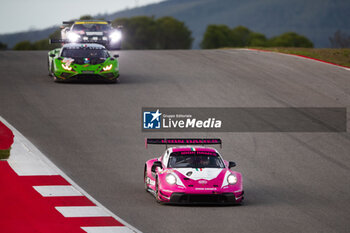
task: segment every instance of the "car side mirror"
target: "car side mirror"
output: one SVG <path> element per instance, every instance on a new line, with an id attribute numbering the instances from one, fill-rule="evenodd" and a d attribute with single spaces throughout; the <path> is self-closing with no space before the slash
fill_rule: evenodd
<path id="1" fill-rule="evenodd" d="M 53 58 L 54 56 L 55 58 L 55 54 L 50 54 L 49 56 Z"/>
<path id="2" fill-rule="evenodd" d="M 119 56 L 119 54 L 117 54 L 113 55 L 114 58 L 118 58 Z"/>
<path id="3" fill-rule="evenodd" d="M 156 169 L 157 167 L 162 168 L 162 163 L 159 161 L 155 161 L 157 162 L 154 162 L 151 168 L 151 171 L 155 173 L 156 171 Z"/>
<path id="4" fill-rule="evenodd" d="M 236 166 L 236 163 L 231 161 L 229 163 L 229 169 L 231 169 L 231 168 Z"/>

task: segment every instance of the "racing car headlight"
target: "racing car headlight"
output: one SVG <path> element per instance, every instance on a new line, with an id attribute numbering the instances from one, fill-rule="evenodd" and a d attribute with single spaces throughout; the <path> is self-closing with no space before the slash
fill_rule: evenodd
<path id="1" fill-rule="evenodd" d="M 112 33 L 111 32 L 110 36 L 109 36 L 112 42 L 119 42 L 117 41 L 121 40 L 122 36 L 122 34 L 120 31 L 116 31 Z"/>
<path id="2" fill-rule="evenodd" d="M 69 65 L 62 63 L 63 70 L 64 69 L 70 71 L 72 70 L 72 66 L 71 68 Z"/>
<path id="3" fill-rule="evenodd" d="M 71 32 L 67 35 L 68 40 L 71 42 L 77 42 L 79 40 L 80 36 L 78 34 Z"/>
<path id="4" fill-rule="evenodd" d="M 108 65 L 102 68 L 104 70 L 102 71 L 107 71 L 111 70 L 113 65 L 111 64 L 109 65 Z"/>
<path id="5" fill-rule="evenodd" d="M 172 185 L 176 183 L 176 177 L 172 174 L 168 174 L 166 177 L 166 179 L 167 183 L 168 183 Z"/>
<path id="6" fill-rule="evenodd" d="M 230 174 L 227 178 L 227 182 L 232 185 L 235 184 L 236 184 L 237 180 L 237 178 L 234 174 Z"/>

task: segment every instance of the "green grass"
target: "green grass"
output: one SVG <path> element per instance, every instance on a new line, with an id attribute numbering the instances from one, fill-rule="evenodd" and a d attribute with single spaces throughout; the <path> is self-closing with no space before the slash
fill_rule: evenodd
<path id="1" fill-rule="evenodd" d="M 10 149 L 6 149 L 8 150 L 0 150 L 0 160 L 3 159 L 8 159 L 10 155 Z"/>
<path id="2" fill-rule="evenodd" d="M 284 48 L 280 47 L 276 48 L 264 47 L 254 47 L 251 49 L 260 49 L 265 50 L 282 53 L 292 54 L 306 56 L 312 58 L 318 59 L 329 62 L 344 66 L 350 67 L 350 49 L 348 48 L 341 49 L 321 48 L 293 48 L 295 47 L 290 48 L 288 47 Z"/>

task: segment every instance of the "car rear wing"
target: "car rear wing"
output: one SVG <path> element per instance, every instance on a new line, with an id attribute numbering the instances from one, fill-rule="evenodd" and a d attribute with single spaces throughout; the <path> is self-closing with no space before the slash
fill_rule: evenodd
<path id="1" fill-rule="evenodd" d="M 69 25 L 73 24 L 78 21 L 78 22 L 81 21 L 85 21 L 83 20 L 78 20 L 76 21 L 64 21 L 61 23 L 65 25 Z M 100 20 L 95 22 L 106 22 L 107 24 L 111 24 L 111 21 L 109 20 Z M 89 20 L 86 20 L 86 22 L 89 22 Z M 94 21 L 91 21 L 91 23 L 94 23 Z"/>
<path id="2" fill-rule="evenodd" d="M 65 25 L 71 25 L 75 23 L 75 21 L 63 21 L 62 24 Z"/>
<path id="3" fill-rule="evenodd" d="M 221 139 L 217 138 L 208 138 L 204 139 L 196 138 L 173 138 L 169 139 L 155 138 L 146 138 L 145 141 L 145 147 L 147 148 L 149 144 L 166 145 L 166 147 L 169 145 L 210 145 L 219 144 L 220 146 L 221 149 L 222 147 L 222 143 Z"/>
<path id="4" fill-rule="evenodd" d="M 51 39 L 50 37 L 49 42 L 49 44 L 60 43 L 69 43 L 69 41 L 65 39 Z"/>
<path id="5" fill-rule="evenodd" d="M 73 43 L 71 42 L 67 39 L 51 39 L 50 37 L 49 42 L 49 44 L 60 43 L 64 44 L 69 43 Z M 82 41 L 79 41 L 74 43 L 80 44 L 84 44 L 95 43 L 103 45 L 105 45 L 99 41 L 93 40 L 86 40 Z"/>

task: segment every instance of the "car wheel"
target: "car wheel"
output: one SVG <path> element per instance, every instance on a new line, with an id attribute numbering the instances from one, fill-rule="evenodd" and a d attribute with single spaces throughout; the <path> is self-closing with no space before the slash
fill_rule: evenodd
<path id="1" fill-rule="evenodd" d="M 119 76 L 121 75 L 119 75 L 117 76 L 117 77 L 113 79 L 108 81 L 110 83 L 115 83 L 113 84 L 118 83 L 120 82 Z"/>
<path id="2" fill-rule="evenodd" d="M 50 66 L 49 58 L 47 59 L 48 71 L 48 75 L 51 76 L 52 76 Z"/>
<path id="3" fill-rule="evenodd" d="M 54 82 L 58 82 L 56 83 L 60 82 L 64 82 L 62 80 L 58 78 L 54 75 L 53 74 Z"/>
<path id="4" fill-rule="evenodd" d="M 156 190 L 155 193 L 156 191 L 156 201 L 159 203 L 161 203 L 159 195 L 158 181 L 158 177 L 156 177 L 156 182 L 155 186 Z"/>
<path id="5" fill-rule="evenodd" d="M 159 189 L 158 185 L 159 181 L 158 183 L 158 177 L 156 177 L 156 185 L 155 183 L 156 189 L 156 199 L 157 203 L 161 204 L 162 205 L 166 204 L 161 200 L 161 199 L 159 195 Z"/>
<path id="6" fill-rule="evenodd" d="M 146 191 L 147 193 L 148 191 L 148 186 L 146 181 L 147 177 L 147 166 L 145 166 L 144 173 L 144 187 Z"/>
<path id="7" fill-rule="evenodd" d="M 243 205 L 244 203 L 244 197 L 242 197 L 241 201 L 238 203 L 236 204 L 239 205 Z"/>
<path id="8" fill-rule="evenodd" d="M 54 70 L 54 65 L 52 61 L 51 66 L 50 72 L 52 77 L 55 77 Z"/>

